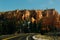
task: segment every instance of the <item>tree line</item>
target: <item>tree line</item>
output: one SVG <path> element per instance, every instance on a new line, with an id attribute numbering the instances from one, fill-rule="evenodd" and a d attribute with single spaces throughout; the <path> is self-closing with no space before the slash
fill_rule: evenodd
<path id="1" fill-rule="evenodd" d="M 54 29 L 55 31 L 55 27 L 51 27 L 53 26 L 51 25 L 46 26 L 48 25 L 44 25 L 44 27 L 42 27 L 42 18 L 37 24 L 36 21 L 32 22 L 31 20 L 22 20 L 10 19 L 12 20 L 8 19 L 4 19 L 3 17 L 1 18 L 0 19 L 0 34 L 8 34 L 21 33 L 41 33 L 42 34 L 53 31 Z M 48 28 L 47 29 L 47 27 L 48 27 Z"/>

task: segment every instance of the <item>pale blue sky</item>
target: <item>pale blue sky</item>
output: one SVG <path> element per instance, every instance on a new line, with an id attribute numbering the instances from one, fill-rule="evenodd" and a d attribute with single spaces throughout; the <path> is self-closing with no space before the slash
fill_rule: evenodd
<path id="1" fill-rule="evenodd" d="M 23 9 L 43 9 L 43 10 L 47 8 L 50 9 L 51 8 L 55 8 L 60 14 L 60 0 L 0 0 L 0 11 L 6 11 L 18 9 L 20 10 Z"/>

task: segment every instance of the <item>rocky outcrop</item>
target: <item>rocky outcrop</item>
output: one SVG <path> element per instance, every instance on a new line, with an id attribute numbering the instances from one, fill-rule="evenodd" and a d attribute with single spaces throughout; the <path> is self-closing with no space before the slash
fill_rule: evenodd
<path id="1" fill-rule="evenodd" d="M 43 21 L 41 23 L 42 24 L 42 27 L 47 26 L 48 29 L 48 26 L 53 26 L 56 27 L 57 29 L 60 28 L 60 14 L 58 14 L 58 12 L 55 9 L 46 9 L 46 10 L 14 10 L 14 11 L 7 11 L 7 12 L 2 12 L 0 13 L 0 18 L 3 17 L 3 19 L 9 19 L 9 20 L 12 20 L 15 19 L 16 20 L 19 21 L 19 20 L 23 20 L 24 21 L 24 20 L 32 21 L 33 22 L 36 21 L 37 24 L 40 20 Z M 42 20 L 41 19 L 42 19 Z"/>

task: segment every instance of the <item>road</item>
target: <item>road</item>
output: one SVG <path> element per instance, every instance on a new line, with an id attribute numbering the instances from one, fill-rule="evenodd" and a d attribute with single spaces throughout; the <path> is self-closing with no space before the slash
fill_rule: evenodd
<path id="1" fill-rule="evenodd" d="M 36 34 L 28 34 L 26 35 L 20 36 L 15 38 L 9 39 L 12 40 L 33 40 L 32 37 L 32 36 Z"/>
<path id="2" fill-rule="evenodd" d="M 12 35 L 2 35 L 1 37 L 0 35 L 0 40 L 6 38 L 14 36 Z"/>
<path id="3" fill-rule="evenodd" d="M 34 33 L 23 33 L 21 34 L 14 35 L 10 35 L 2 36 L 0 39 L 1 40 L 33 40 L 32 36 L 34 35 L 38 35 Z"/>
<path id="4" fill-rule="evenodd" d="M 16 35 L 14 35 L 12 34 L 12 35 L 3 35 L 3 36 L 0 36 L 0 40 L 33 40 L 32 36 L 35 36 L 35 35 L 40 35 L 40 34 L 37 33 L 20 33 L 20 34 L 16 34 Z M 53 39 L 53 40 L 60 40 L 60 36 L 53 36 L 51 35 L 51 36 L 50 35 L 46 36 L 48 38 L 49 37 L 49 39 Z M 41 35 L 42 36 L 42 35 Z M 49 36 L 50 36 L 50 37 Z"/>

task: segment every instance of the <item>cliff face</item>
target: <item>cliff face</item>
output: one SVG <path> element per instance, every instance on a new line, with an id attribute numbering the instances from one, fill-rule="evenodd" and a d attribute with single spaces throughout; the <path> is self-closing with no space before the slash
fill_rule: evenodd
<path id="1" fill-rule="evenodd" d="M 57 29 L 60 28 L 60 16 L 56 10 L 54 9 L 48 9 L 46 10 L 21 10 L 9 11 L 1 13 L 0 12 L 0 17 L 4 17 L 4 19 L 10 19 L 8 20 L 16 19 L 17 21 L 20 20 L 31 20 L 32 22 L 36 21 L 37 24 L 42 18 L 42 25 L 45 26 L 51 25 L 56 27 Z"/>

